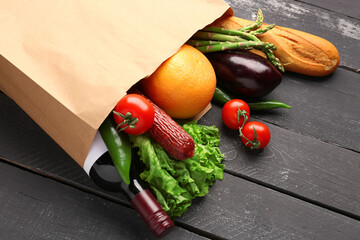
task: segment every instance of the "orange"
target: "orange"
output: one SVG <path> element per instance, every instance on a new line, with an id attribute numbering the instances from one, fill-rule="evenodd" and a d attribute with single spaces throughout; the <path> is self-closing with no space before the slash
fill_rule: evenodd
<path id="1" fill-rule="evenodd" d="M 162 63 L 154 73 L 141 81 L 141 86 L 144 92 L 149 98 L 169 115 L 173 118 L 180 119 L 188 119 L 193 117 L 202 111 L 208 105 L 212 98 L 215 91 L 216 83 L 216 77 L 214 69 L 208 59 L 198 50 L 191 46 L 184 44 L 178 52 Z"/>

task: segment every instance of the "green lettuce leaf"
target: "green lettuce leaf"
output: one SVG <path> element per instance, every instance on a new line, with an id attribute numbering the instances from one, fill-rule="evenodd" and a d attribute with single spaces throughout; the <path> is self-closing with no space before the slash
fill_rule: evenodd
<path id="1" fill-rule="evenodd" d="M 176 160 L 170 157 L 163 148 L 146 134 L 134 136 L 130 136 L 133 146 L 139 148 L 138 154 L 146 169 L 140 175 L 141 178 L 148 183 L 159 203 L 168 214 L 172 218 L 180 216 L 186 211 L 191 204 L 193 199 L 204 196 L 208 193 L 210 186 L 217 180 L 223 179 L 223 175 L 224 165 L 221 163 L 224 157 L 218 147 L 220 141 L 219 134 L 219 130 L 214 126 L 209 126 L 199 125 L 194 122 L 183 124 L 183 128 L 193 137 L 195 144 L 195 150 L 194 157 L 186 160 Z"/>

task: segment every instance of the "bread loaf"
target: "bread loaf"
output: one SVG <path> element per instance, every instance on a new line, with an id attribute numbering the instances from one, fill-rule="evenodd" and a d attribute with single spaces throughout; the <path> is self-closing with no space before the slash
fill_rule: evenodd
<path id="1" fill-rule="evenodd" d="M 261 41 L 272 43 L 277 46 L 277 50 L 274 51 L 275 56 L 279 58 L 285 69 L 285 70 L 302 74 L 313 76 L 325 76 L 330 74 L 338 67 L 340 60 L 339 54 L 335 46 L 328 41 L 320 37 L 304 32 L 293 29 L 277 26 L 275 28 L 261 35 L 257 35 Z M 228 29 L 238 29 L 253 22 L 232 16 L 230 17 L 221 18 L 211 24 L 211 26 L 227 28 Z M 265 56 L 261 51 L 252 50 L 254 53 Z M 262 26 L 266 26 L 265 22 Z"/>

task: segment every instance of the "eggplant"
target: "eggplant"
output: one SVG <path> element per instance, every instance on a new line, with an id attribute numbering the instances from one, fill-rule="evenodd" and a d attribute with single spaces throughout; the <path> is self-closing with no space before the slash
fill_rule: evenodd
<path id="1" fill-rule="evenodd" d="M 244 51 L 222 51 L 220 52 L 214 52 L 205 54 L 214 68 L 217 79 L 217 84 L 224 89 L 241 97 L 252 98 L 262 98 L 274 90 L 282 81 L 282 74 L 271 64 L 264 58 L 250 52 Z"/>

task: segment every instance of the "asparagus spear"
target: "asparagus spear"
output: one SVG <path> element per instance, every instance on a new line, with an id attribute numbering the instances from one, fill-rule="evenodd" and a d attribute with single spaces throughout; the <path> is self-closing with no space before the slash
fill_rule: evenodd
<path id="1" fill-rule="evenodd" d="M 195 43 L 195 47 L 200 51 L 204 53 L 221 51 L 230 50 L 237 50 L 239 49 L 244 50 L 248 50 L 253 49 L 253 48 L 262 50 L 267 49 L 276 49 L 276 47 L 274 44 L 263 42 L 254 41 L 238 42 L 225 42 L 222 44 L 208 45 L 196 46 L 196 40 Z"/>
<path id="2" fill-rule="evenodd" d="M 247 32 L 252 30 L 255 29 L 259 28 L 262 25 L 263 21 L 263 14 L 261 9 L 258 9 L 257 18 L 255 22 L 249 25 L 245 26 L 238 30 L 241 31 Z"/>
<path id="3" fill-rule="evenodd" d="M 243 42 L 247 40 L 245 39 L 240 36 L 232 36 L 228 34 L 216 33 L 217 32 L 206 31 L 207 28 L 203 29 L 205 30 L 201 30 L 195 33 L 192 37 L 192 39 L 208 40 L 219 41 L 241 42 Z"/>
<path id="4" fill-rule="evenodd" d="M 230 43 L 230 42 L 221 41 L 205 40 L 197 40 L 191 39 L 189 40 L 185 43 L 194 47 L 208 46 L 215 45 L 220 45 Z"/>
<path id="5" fill-rule="evenodd" d="M 214 35 L 219 34 L 230 37 L 233 37 L 233 39 L 243 39 L 255 41 L 260 41 L 256 36 L 249 33 L 244 32 L 237 30 L 228 29 L 217 27 L 206 27 L 201 31 L 206 32 L 210 32 L 207 34 L 210 35 L 209 33 L 213 33 Z"/>
<path id="6" fill-rule="evenodd" d="M 250 34 L 255 35 L 262 34 L 272 29 L 277 25 L 274 24 L 272 24 L 265 27 L 266 28 L 259 29 L 252 31 L 249 32 Z"/>

